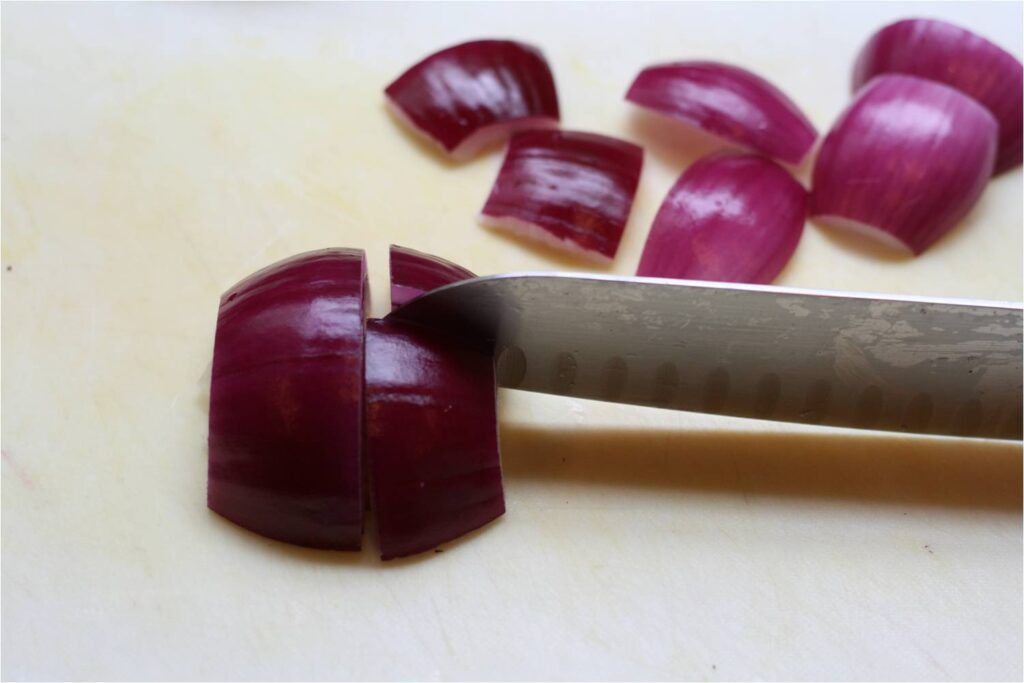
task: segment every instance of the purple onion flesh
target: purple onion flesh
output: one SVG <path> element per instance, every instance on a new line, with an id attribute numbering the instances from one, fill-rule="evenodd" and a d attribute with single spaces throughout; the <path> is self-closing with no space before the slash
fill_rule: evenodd
<path id="1" fill-rule="evenodd" d="M 792 101 L 783 92 L 763 78 L 739 67 L 715 62 L 691 61 L 652 66 L 641 71 L 628 90 L 626 100 L 700 129 L 753 151 L 797 166 L 811 149 L 817 136 L 814 126 Z"/>
<path id="2" fill-rule="evenodd" d="M 789 260 L 802 236 L 806 209 L 806 191 L 782 168 L 764 157 L 742 154 L 719 154 L 703 158 L 689 167 L 670 190 L 654 220 L 637 272 L 639 276 L 763 284 L 772 282 Z"/>
<path id="3" fill-rule="evenodd" d="M 1022 163 L 1022 140 L 1024 128 L 1024 68 L 1014 56 L 984 38 L 949 22 L 927 19 L 906 19 L 887 26 L 875 33 L 861 51 L 854 67 L 853 88 L 855 92 L 877 75 L 900 73 L 942 82 L 972 97 L 989 109 L 999 125 L 998 152 L 995 165 L 996 173 L 1018 166 Z"/>
<path id="4" fill-rule="evenodd" d="M 479 218 L 485 226 L 518 234 L 553 247 L 600 261 L 608 261 L 615 256 L 631 210 L 643 165 L 643 150 L 637 145 L 610 137 L 588 133 L 561 131 L 530 131 L 516 134 L 511 138 L 503 165 Z"/>
<path id="5" fill-rule="evenodd" d="M 393 112 L 413 130 L 456 160 L 464 160 L 518 130 L 558 127 L 559 105 L 553 76 L 543 54 L 536 48 L 519 42 L 499 40 L 479 40 L 456 45 L 433 54 L 411 67 L 387 87 L 385 92 Z"/>
<path id="6" fill-rule="evenodd" d="M 998 125 L 987 109 L 971 98 L 941 83 L 903 75 L 880 75 L 858 92 L 857 96 L 824 139 L 815 164 L 809 214 L 815 222 L 872 236 L 894 247 L 920 254 L 957 224 L 978 200 L 991 174 L 995 158 Z"/>
<path id="7" fill-rule="evenodd" d="M 476 277 L 472 272 L 442 258 L 391 244 L 390 251 L 390 291 L 392 311 L 400 307 L 424 293 L 451 283 Z"/>
<path id="8" fill-rule="evenodd" d="M 222 298 L 217 322 L 211 385 L 208 462 L 208 507 L 228 519 L 263 536 L 303 546 L 344 550 L 360 548 L 364 515 L 361 460 L 365 269 L 364 255 L 360 250 L 328 249 L 298 255 L 263 269 L 231 288 Z"/>

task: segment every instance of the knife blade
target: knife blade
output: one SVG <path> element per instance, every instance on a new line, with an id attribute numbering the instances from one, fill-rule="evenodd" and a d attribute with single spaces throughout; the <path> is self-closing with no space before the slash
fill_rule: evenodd
<path id="1" fill-rule="evenodd" d="M 566 273 L 514 273 L 464 280 L 427 293 L 390 315 L 412 322 L 459 329 L 494 342 L 499 385 L 515 389 L 655 407 L 812 424 L 929 434 L 1011 439 L 1022 439 L 1022 305 L 1014 303 L 851 293 L 763 286 Z"/>

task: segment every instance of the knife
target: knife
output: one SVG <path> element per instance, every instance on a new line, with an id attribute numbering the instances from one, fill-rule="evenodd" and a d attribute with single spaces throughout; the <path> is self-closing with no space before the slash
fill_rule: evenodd
<path id="1" fill-rule="evenodd" d="M 1022 439 L 1022 304 L 867 294 L 649 278 L 546 272 L 502 274 L 463 281 L 433 290 L 392 313 L 389 317 L 473 334 L 494 343 L 498 385 L 514 389 L 647 406 L 789 422 L 927 434 L 1006 439 Z"/>

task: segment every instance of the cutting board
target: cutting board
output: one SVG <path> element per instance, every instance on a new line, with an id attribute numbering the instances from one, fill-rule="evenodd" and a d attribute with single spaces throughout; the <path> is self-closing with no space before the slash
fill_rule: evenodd
<path id="1" fill-rule="evenodd" d="M 500 391 L 501 442 L 508 511 L 499 521 L 433 553 L 387 564 L 376 559 L 372 528 L 362 555 L 303 550 L 263 539 L 226 522 L 205 508 L 206 427 L 210 360 L 219 293 L 245 275 L 284 256 L 324 246 L 360 247 L 368 253 L 374 316 L 386 312 L 387 244 L 400 244 L 449 258 L 483 275 L 524 269 L 633 273 L 654 213 L 674 179 L 701 152 L 674 142 L 675 129 L 639 115 L 622 97 L 635 72 L 650 63 L 685 58 L 724 59 L 764 74 L 792 96 L 823 132 L 847 103 L 852 58 L 872 30 L 903 15 L 950 17 L 1021 55 L 1020 4 L 714 4 L 3 5 L 3 173 L 2 671 L 4 679 L 381 679 L 1019 679 L 1022 675 L 1022 458 L 1019 444 L 816 429 Z M 646 146 L 645 169 L 621 251 L 604 270 L 485 230 L 474 222 L 502 160 L 500 150 L 454 166 L 422 147 L 384 113 L 381 89 L 404 68 L 437 48 L 480 36 L 510 36 L 542 46 L 556 75 L 565 127 L 620 136 Z M 897 259 L 808 225 L 795 258 L 776 282 L 791 286 L 1010 300 L 1022 299 L 1022 171 L 995 178 L 964 223 L 919 259 Z"/>

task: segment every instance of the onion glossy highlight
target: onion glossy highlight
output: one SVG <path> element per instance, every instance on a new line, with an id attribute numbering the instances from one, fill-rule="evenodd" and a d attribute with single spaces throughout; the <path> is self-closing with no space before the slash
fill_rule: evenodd
<path id="1" fill-rule="evenodd" d="M 998 125 L 987 109 L 971 98 L 941 83 L 903 75 L 881 75 L 862 89 L 825 138 L 814 166 L 810 210 L 811 219 L 826 225 L 870 234 L 919 255 L 958 223 L 978 200 L 991 174 L 995 158 Z"/>
<path id="2" fill-rule="evenodd" d="M 748 149 L 796 166 L 803 160 L 814 144 L 817 134 L 813 125 L 792 101 L 779 89 L 760 76 L 735 66 L 709 61 L 691 61 L 652 66 L 641 71 L 628 90 L 626 100 L 700 129 Z"/>
<path id="3" fill-rule="evenodd" d="M 545 58 L 537 48 L 518 42 L 502 40 L 481 40 L 460 44 L 434 53 L 410 68 L 387 87 L 385 92 L 393 113 L 413 130 L 456 160 L 466 160 L 484 148 L 507 137 L 511 132 L 533 128 L 558 127 L 559 108 L 554 79 Z"/>
<path id="4" fill-rule="evenodd" d="M 371 488 L 382 559 L 390 559 L 427 551 L 496 519 L 505 511 L 498 444 L 495 370 L 490 347 L 404 321 L 386 319 L 368 321 L 366 343 L 366 455 L 371 475 Z"/>
<path id="5" fill-rule="evenodd" d="M 208 507 L 228 519 L 263 536 L 303 546 L 354 551 L 360 547 L 363 524 L 361 449 L 363 374 L 365 268 L 364 254 L 359 250 L 329 249 L 299 255 L 261 270 L 235 286 L 222 296 L 216 331 L 210 401 L 208 469 Z"/>
<path id="6" fill-rule="evenodd" d="M 857 90 L 877 75 L 892 73 L 906 74 L 942 82 L 974 98 L 988 108 L 999 125 L 998 153 L 994 168 L 996 173 L 1021 165 L 1022 159 L 1022 131 L 1024 127 L 1024 67 L 1014 56 L 984 38 L 951 23 L 929 19 L 907 19 L 886 26 L 872 36 L 859 54 L 854 68 L 853 89 Z"/>
<path id="7" fill-rule="evenodd" d="M 701 159 L 688 168 L 671 189 L 658 212 L 647 240 L 637 272 L 638 276 L 764 284 L 772 282 L 790 259 L 802 235 L 806 208 L 806 191 L 782 168 L 764 157 L 742 154 L 721 154 Z"/>
<path id="8" fill-rule="evenodd" d="M 637 145 L 610 137 L 588 133 L 561 131 L 531 131 L 516 134 L 511 138 L 503 164 L 479 219 L 484 226 L 519 234 L 554 247 L 601 261 L 609 261 L 615 256 L 631 210 L 643 165 L 643 150 Z"/>
<path id="9" fill-rule="evenodd" d="M 390 290 L 392 311 L 400 307 L 424 293 L 451 283 L 476 277 L 473 273 L 442 258 L 391 244 L 390 251 Z"/>

